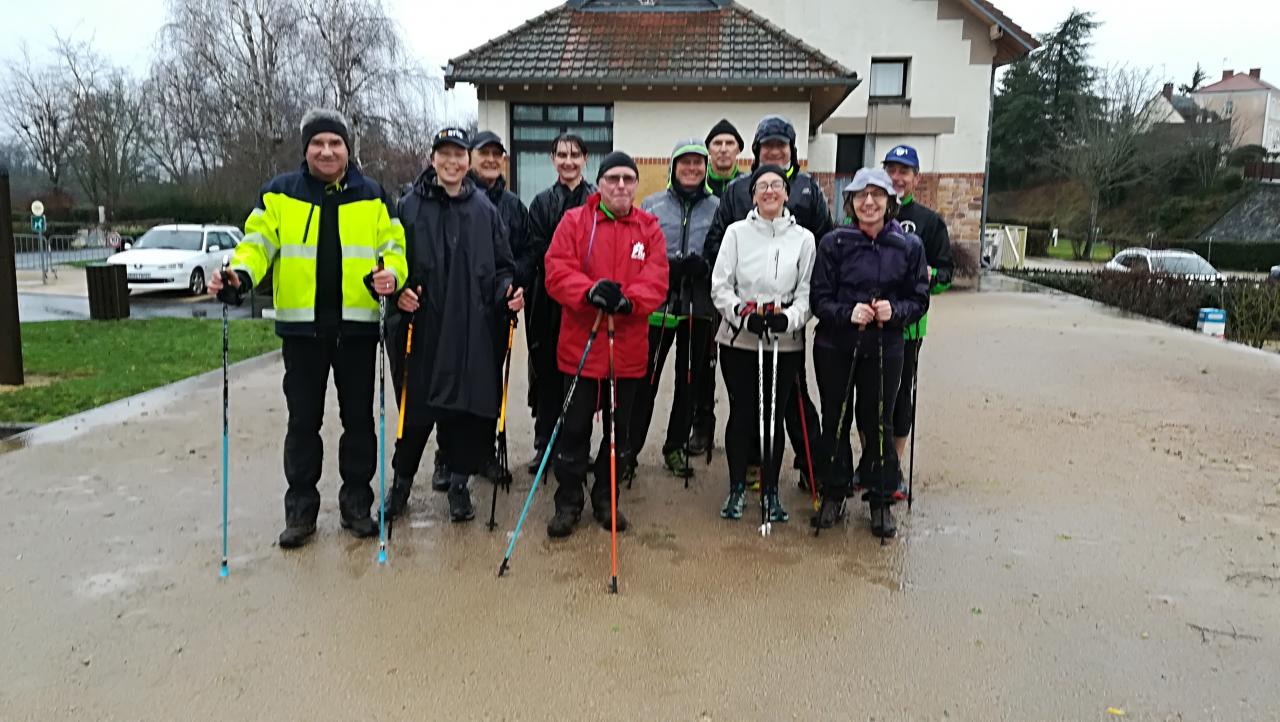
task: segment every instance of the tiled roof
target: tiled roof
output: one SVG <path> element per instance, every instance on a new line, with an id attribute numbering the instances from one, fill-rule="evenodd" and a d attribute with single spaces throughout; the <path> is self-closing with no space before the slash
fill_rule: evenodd
<path id="1" fill-rule="evenodd" d="M 988 0 L 968 0 L 972 5 L 987 15 L 1008 34 L 1012 34 L 1029 51 L 1039 47 L 1040 43 L 1030 34 Z"/>
<path id="2" fill-rule="evenodd" d="M 1231 77 L 1213 84 L 1197 89 L 1195 93 L 1234 92 L 1244 92 L 1260 90 L 1267 90 L 1276 91 L 1280 89 L 1269 83 L 1246 73 L 1236 73 Z"/>
<path id="3" fill-rule="evenodd" d="M 449 61 L 446 82 L 577 82 L 748 85 L 857 86 L 857 74 L 737 3 L 720 0 L 685 1 L 653 7 L 602 2 L 597 6 L 573 0 L 530 20 L 502 36 Z"/>

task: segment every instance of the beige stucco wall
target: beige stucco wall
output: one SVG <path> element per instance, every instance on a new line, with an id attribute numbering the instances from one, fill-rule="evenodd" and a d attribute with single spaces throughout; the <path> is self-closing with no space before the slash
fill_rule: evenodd
<path id="1" fill-rule="evenodd" d="M 1236 145 L 1264 145 L 1272 152 L 1280 152 L 1280 94 L 1262 89 L 1244 92 L 1203 92 L 1192 94 L 1198 104 L 1227 118 L 1227 102 L 1232 102 L 1231 119 Z M 1268 103 L 1272 108 L 1268 114 Z"/>
<path id="2" fill-rule="evenodd" d="M 754 90 L 770 101 L 756 103 L 748 102 L 651 102 L 619 101 L 614 104 L 614 147 L 637 157 L 668 158 L 675 143 L 684 138 L 703 139 L 712 126 L 723 118 L 728 118 L 737 128 L 747 145 L 741 158 L 750 158 L 750 145 L 756 125 L 763 115 L 780 114 L 788 118 L 798 130 L 797 151 L 801 159 L 808 158 L 808 140 L 809 106 L 807 100 L 783 102 L 776 97 L 785 90 L 774 92 L 768 88 Z M 789 92 L 799 95 L 794 89 Z"/>
<path id="3" fill-rule="evenodd" d="M 986 25 L 969 14 L 952 0 L 942 0 L 944 16 L 964 19 L 939 19 L 939 0 L 897 0 L 873 2 L 869 0 L 739 0 L 743 4 L 855 71 L 864 81 L 836 112 L 836 117 L 867 118 L 869 78 L 872 57 L 909 57 L 908 94 L 912 118 L 955 118 L 954 132 L 939 134 L 929 150 L 919 148 L 924 171 L 940 173 L 984 172 L 992 61 L 996 49 L 988 38 Z M 809 156 L 810 168 L 820 171 L 835 170 L 835 139 L 828 143 L 814 143 L 815 151 Z M 875 134 L 874 112 L 867 123 Z"/>
<path id="4" fill-rule="evenodd" d="M 482 100 L 478 102 L 477 130 L 490 130 L 499 134 L 509 146 L 511 142 L 508 107 L 505 101 L 492 100 L 488 101 Z"/>

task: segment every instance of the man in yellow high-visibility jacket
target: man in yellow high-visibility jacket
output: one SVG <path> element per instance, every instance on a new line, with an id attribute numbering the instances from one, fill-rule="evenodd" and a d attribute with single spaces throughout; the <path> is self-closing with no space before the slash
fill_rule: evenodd
<path id="1" fill-rule="evenodd" d="M 298 170 L 275 177 L 261 189 L 259 201 L 245 222 L 245 237 L 237 246 L 225 284 L 218 273 L 209 284 L 209 291 L 226 302 L 236 303 L 271 270 L 277 334 L 283 338 L 284 390 L 289 415 L 284 450 L 286 528 L 278 538 L 281 548 L 301 547 L 313 536 L 320 503 L 319 490 L 323 453 L 320 435 L 330 368 L 334 373 L 343 428 L 339 449 L 341 526 L 359 539 L 378 535 L 378 525 L 371 512 L 374 496 L 370 482 L 377 467 L 376 442 L 372 410 L 379 313 L 377 297 L 391 295 L 404 284 L 407 274 L 404 231 L 385 199 L 382 187 L 349 163 L 349 130 L 344 116 L 331 110 L 310 110 L 300 125 L 306 163 Z M 384 270 L 377 271 L 376 258 L 384 258 Z"/>

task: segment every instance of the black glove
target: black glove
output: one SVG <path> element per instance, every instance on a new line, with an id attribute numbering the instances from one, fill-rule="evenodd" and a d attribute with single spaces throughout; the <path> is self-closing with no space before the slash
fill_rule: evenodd
<path id="1" fill-rule="evenodd" d="M 617 283 L 609 279 L 601 279 L 595 283 L 587 293 L 586 300 L 593 306 L 607 313 L 614 313 L 616 308 L 625 300 L 620 287 Z"/>
<path id="2" fill-rule="evenodd" d="M 613 306 L 609 313 L 621 315 L 629 315 L 633 310 L 633 303 L 626 297 L 621 295 L 619 302 Z"/>
<path id="3" fill-rule="evenodd" d="M 751 314 L 746 317 L 745 324 L 748 331 L 757 335 L 763 335 L 768 326 L 764 315 L 758 314 Z"/>
<path id="4" fill-rule="evenodd" d="M 240 271 L 231 271 L 220 268 L 217 272 L 223 275 L 223 286 L 215 297 L 221 302 L 228 305 L 238 306 L 242 303 L 245 293 L 250 286 L 250 281 L 247 273 Z M 226 278 L 231 273 L 235 273 L 240 283 L 239 287 L 233 287 Z"/>
<path id="5" fill-rule="evenodd" d="M 770 331 L 776 334 L 784 333 L 787 329 L 789 320 L 784 313 L 770 312 L 764 316 L 766 324 Z"/>
<path id="6" fill-rule="evenodd" d="M 680 272 L 683 277 L 692 279 L 706 277 L 709 273 L 710 269 L 706 261 L 701 255 L 691 254 L 678 260 L 678 264 L 680 268 Z"/>

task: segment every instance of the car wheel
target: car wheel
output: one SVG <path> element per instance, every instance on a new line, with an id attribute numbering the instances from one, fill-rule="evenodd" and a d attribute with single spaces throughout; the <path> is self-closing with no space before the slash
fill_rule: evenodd
<path id="1" fill-rule="evenodd" d="M 189 284 L 189 289 L 193 295 L 203 295 L 206 289 L 206 285 L 204 272 L 202 268 L 197 267 L 192 273 Z"/>

